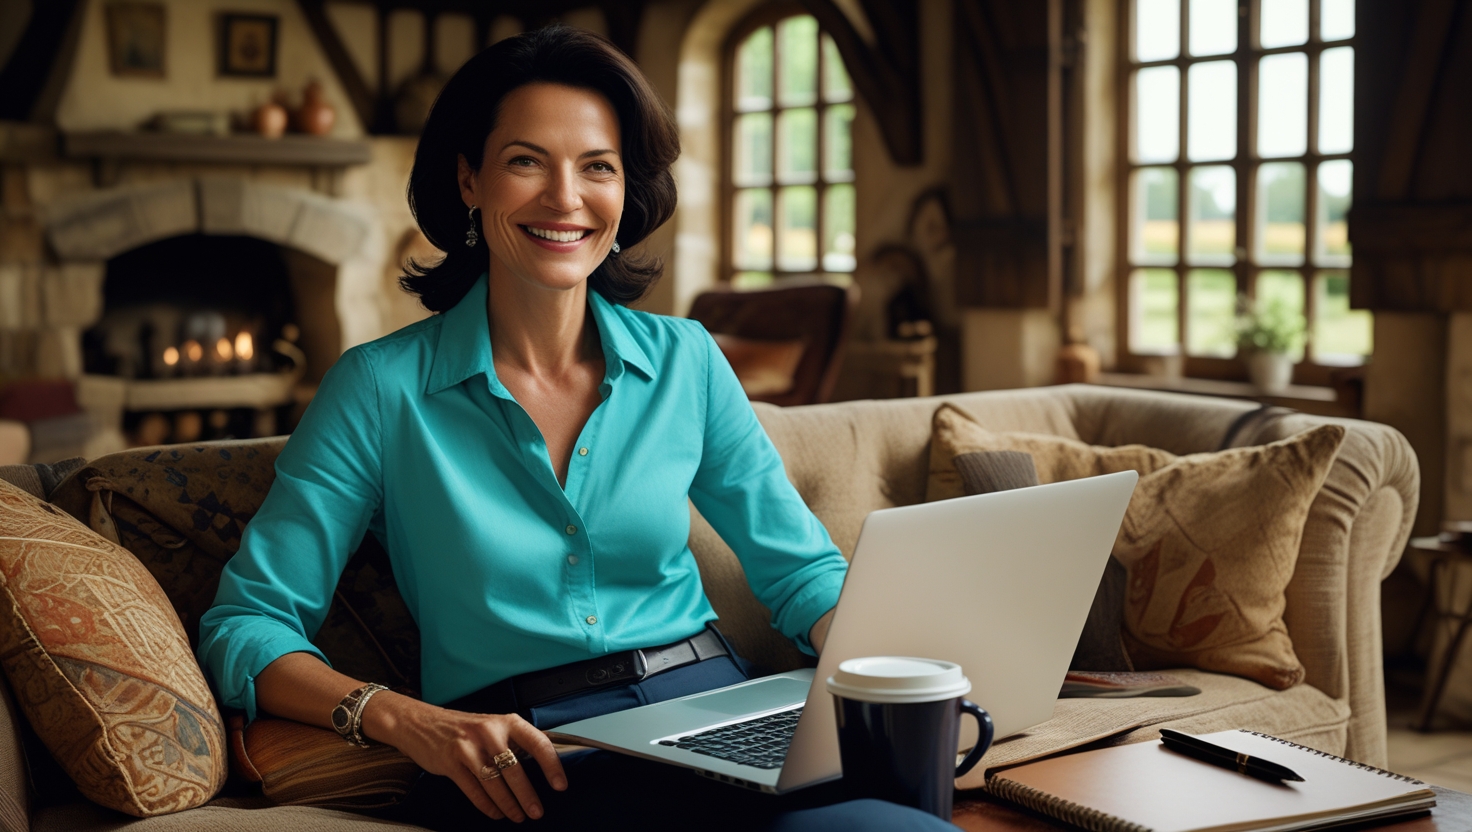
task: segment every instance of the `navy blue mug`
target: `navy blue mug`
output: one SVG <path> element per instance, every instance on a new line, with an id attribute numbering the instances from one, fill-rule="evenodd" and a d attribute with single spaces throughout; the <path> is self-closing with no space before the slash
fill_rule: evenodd
<path id="1" fill-rule="evenodd" d="M 938 660 L 898 657 L 870 657 L 842 661 L 836 674 L 826 681 L 835 701 L 845 793 L 850 798 L 876 798 L 921 809 L 949 822 L 952 815 L 954 780 L 973 769 L 993 740 L 994 726 L 987 712 L 963 697 L 972 687 L 958 664 Z M 978 741 L 958 766 L 955 761 L 963 712 L 976 718 L 980 726 Z"/>

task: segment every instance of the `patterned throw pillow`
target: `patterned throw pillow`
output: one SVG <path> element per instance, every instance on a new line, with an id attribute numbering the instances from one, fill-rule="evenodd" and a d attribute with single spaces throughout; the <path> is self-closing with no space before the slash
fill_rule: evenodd
<path id="1" fill-rule="evenodd" d="M 1141 474 L 1112 554 L 1129 572 L 1124 608 L 1125 642 L 1134 666 L 1141 670 L 1189 666 L 1243 676 L 1280 690 L 1300 683 L 1304 675 L 1282 617 L 1308 511 L 1336 457 L 1346 429 L 1328 424 L 1271 444 L 1180 457 L 1143 446 L 1099 447 L 1060 437 L 988 431 L 960 408 L 943 404 L 934 417 L 928 500 L 946 498 L 959 477 L 950 461 L 955 454 L 983 450 L 1020 450 L 1033 454 L 1041 483 L 1133 469 Z"/>
<path id="2" fill-rule="evenodd" d="M 221 717 L 173 608 L 155 580 L 129 552 L 95 534 L 58 509 L 9 484 L 0 481 L 0 664 L 30 725 L 87 799 L 140 818 L 202 806 L 222 787 L 227 773 L 226 740 Z"/>

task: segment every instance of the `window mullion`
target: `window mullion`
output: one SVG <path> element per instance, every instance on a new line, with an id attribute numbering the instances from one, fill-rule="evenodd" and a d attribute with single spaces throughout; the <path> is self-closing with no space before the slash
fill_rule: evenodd
<path id="1" fill-rule="evenodd" d="M 772 26 L 772 93 L 770 101 L 770 115 L 772 127 L 769 132 L 771 144 L 771 169 L 770 196 L 772 231 L 771 235 L 772 255 L 771 266 L 774 277 L 784 274 L 780 257 L 781 248 L 780 183 L 781 159 L 779 155 L 780 136 L 782 43 L 780 21 L 773 21 Z"/>
<path id="2" fill-rule="evenodd" d="M 1319 146 L 1320 57 L 1323 50 L 1313 48 L 1321 43 L 1321 0 L 1310 0 L 1309 17 L 1310 33 L 1308 47 L 1307 109 L 1306 128 L 1307 132 L 1304 185 L 1306 190 L 1304 201 L 1304 255 L 1301 271 L 1305 295 L 1304 308 L 1305 328 L 1305 362 L 1316 363 L 1317 346 L 1314 341 L 1315 323 L 1318 314 L 1314 282 L 1315 278 L 1316 244 L 1318 237 L 1318 202 Z"/>
<path id="3" fill-rule="evenodd" d="M 1248 2 L 1247 14 L 1239 15 L 1236 60 L 1238 79 L 1237 156 L 1233 163 L 1236 177 L 1237 208 L 1236 217 L 1235 275 L 1239 294 L 1255 295 L 1255 254 L 1257 250 L 1257 202 L 1254 196 L 1258 172 L 1257 131 L 1258 68 L 1254 51 L 1253 29 L 1260 12 L 1260 2 Z"/>
<path id="4" fill-rule="evenodd" d="M 1189 228 L 1192 223 L 1192 205 L 1189 199 L 1188 135 L 1189 63 L 1186 58 L 1189 40 L 1189 2 L 1181 0 L 1179 17 L 1180 23 L 1179 39 L 1181 63 L 1179 77 L 1177 185 L 1178 191 L 1178 254 L 1176 267 L 1178 352 L 1184 362 L 1188 354 L 1188 292 L 1187 269 Z"/>
<path id="5" fill-rule="evenodd" d="M 817 66 L 815 110 L 816 114 L 815 146 L 815 233 L 816 269 L 820 274 L 826 271 L 824 260 L 826 252 L 825 240 L 827 231 L 825 214 L 826 174 L 825 140 L 826 136 L 826 59 L 823 48 L 823 31 L 820 26 L 818 33 L 817 48 Z"/>

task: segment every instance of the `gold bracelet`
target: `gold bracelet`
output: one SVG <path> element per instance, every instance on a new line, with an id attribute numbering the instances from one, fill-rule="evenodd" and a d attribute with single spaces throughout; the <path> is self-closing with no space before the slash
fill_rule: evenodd
<path id="1" fill-rule="evenodd" d="M 361 734 L 361 720 L 364 707 L 371 696 L 387 687 L 374 683 L 369 683 L 351 692 L 333 709 L 330 719 L 332 726 L 343 739 L 349 743 L 361 747 L 367 747 L 370 742 Z"/>

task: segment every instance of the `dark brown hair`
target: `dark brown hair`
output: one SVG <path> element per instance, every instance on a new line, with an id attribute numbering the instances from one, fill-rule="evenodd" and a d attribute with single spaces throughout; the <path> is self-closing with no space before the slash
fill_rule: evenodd
<path id="1" fill-rule="evenodd" d="M 428 310 L 441 313 L 457 304 L 488 265 L 488 251 L 483 234 L 473 248 L 464 244 L 469 222 L 457 180 L 458 157 L 463 155 L 473 170 L 482 166 L 485 141 L 495 125 L 502 102 L 509 92 L 531 83 L 552 83 L 594 90 L 612 104 L 620 124 L 626 197 L 616 242 L 625 252 L 607 257 L 589 277 L 589 286 L 613 303 L 627 304 L 641 298 L 663 273 L 659 259 L 631 254 L 629 250 L 672 216 L 676 205 L 676 188 L 670 168 L 679 154 L 678 132 L 669 110 L 628 56 L 596 34 L 563 26 L 551 26 L 503 40 L 472 57 L 447 83 L 430 111 L 416 154 L 408 189 L 409 205 L 423 234 L 447 256 L 431 265 L 410 261 L 399 283 L 405 291 L 417 295 Z"/>

